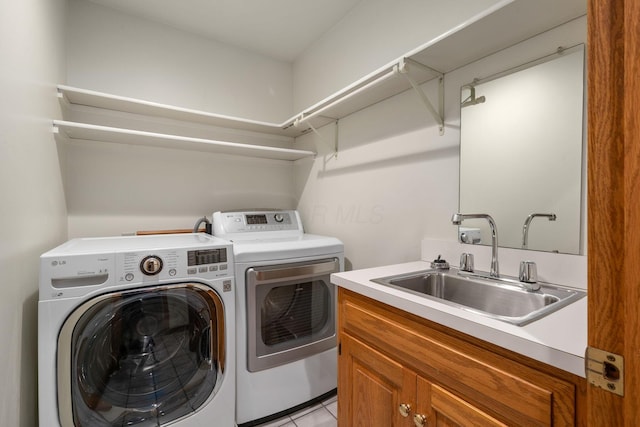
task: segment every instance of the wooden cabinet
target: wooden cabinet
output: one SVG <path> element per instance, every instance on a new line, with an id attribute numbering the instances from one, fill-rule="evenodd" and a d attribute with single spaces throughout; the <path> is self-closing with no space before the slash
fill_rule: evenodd
<path id="1" fill-rule="evenodd" d="M 369 427 L 415 426 L 450 426 L 465 425 L 504 426 L 504 424 L 445 389 L 418 375 L 398 362 L 345 333 L 341 342 L 341 363 L 344 362 L 344 369 L 341 369 L 341 384 L 349 384 L 344 390 L 349 392 L 346 400 L 351 403 L 343 407 L 346 413 L 341 415 L 341 425 Z M 341 394 L 340 399 L 346 398 Z M 428 419 L 433 421 L 427 424 Z"/>
<path id="2" fill-rule="evenodd" d="M 365 344 L 349 335 L 344 335 L 341 341 L 341 349 L 339 377 L 339 384 L 349 384 L 349 405 L 341 405 L 340 425 L 355 427 L 386 427 L 407 425 L 397 408 L 404 403 L 415 408 L 416 374 L 407 369 L 400 363 L 372 349 Z M 341 393 L 338 401 L 345 398 Z"/>
<path id="3" fill-rule="evenodd" d="M 439 426 L 571 426 L 584 424 L 581 413 L 586 385 L 584 379 L 515 354 L 348 291 L 341 288 L 339 292 L 339 381 L 338 385 L 339 425 L 344 427 Z"/>

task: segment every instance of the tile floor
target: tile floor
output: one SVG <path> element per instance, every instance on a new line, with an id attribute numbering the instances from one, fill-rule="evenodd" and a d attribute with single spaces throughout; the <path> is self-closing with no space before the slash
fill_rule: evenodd
<path id="1" fill-rule="evenodd" d="M 337 397 L 333 396 L 322 402 L 301 410 L 281 419 L 272 421 L 265 424 L 262 424 L 258 427 L 337 427 Z"/>

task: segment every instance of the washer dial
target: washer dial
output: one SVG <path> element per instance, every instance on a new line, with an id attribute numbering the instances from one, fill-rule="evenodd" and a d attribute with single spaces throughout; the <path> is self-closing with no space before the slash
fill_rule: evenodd
<path id="1" fill-rule="evenodd" d="M 158 274 L 162 270 L 163 264 L 162 260 L 157 256 L 151 255 L 142 259 L 140 266 L 141 271 L 146 275 L 151 276 Z"/>
<path id="2" fill-rule="evenodd" d="M 274 216 L 275 221 L 279 223 L 283 222 L 284 218 L 284 216 L 282 214 L 278 213 L 277 212 Z"/>

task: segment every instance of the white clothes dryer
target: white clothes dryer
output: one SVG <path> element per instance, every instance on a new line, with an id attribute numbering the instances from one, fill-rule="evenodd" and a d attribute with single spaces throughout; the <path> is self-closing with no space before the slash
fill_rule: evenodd
<path id="1" fill-rule="evenodd" d="M 235 309 L 232 247 L 229 242 L 204 234 L 163 235 L 73 239 L 41 256 L 38 313 L 39 420 L 42 426 L 55 427 L 160 426 L 193 427 L 210 426 L 231 427 L 235 425 Z"/>
<path id="2" fill-rule="evenodd" d="M 240 427 L 254 426 L 294 411 L 315 400 L 320 400 L 335 392 L 337 384 L 336 319 L 336 288 L 330 281 L 330 274 L 344 269 L 344 250 L 342 242 L 336 238 L 304 233 L 298 211 L 263 211 L 217 212 L 213 214 L 214 235 L 233 241 L 236 280 L 237 382 L 236 420 Z"/>

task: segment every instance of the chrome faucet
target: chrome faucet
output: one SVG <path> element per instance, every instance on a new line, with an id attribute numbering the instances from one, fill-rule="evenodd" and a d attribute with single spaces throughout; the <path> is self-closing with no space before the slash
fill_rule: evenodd
<path id="1" fill-rule="evenodd" d="M 455 213 L 452 217 L 452 223 L 455 225 L 460 225 L 464 220 L 469 219 L 486 219 L 489 223 L 491 231 L 492 241 L 492 256 L 490 270 L 490 277 L 499 277 L 499 269 L 497 253 L 498 243 L 497 228 L 495 222 L 491 216 L 487 214 L 469 214 Z"/>
<path id="2" fill-rule="evenodd" d="M 529 227 L 532 220 L 536 217 L 546 217 L 550 221 L 556 221 L 556 214 L 535 213 L 531 213 L 526 219 L 523 226 L 522 239 L 522 248 L 527 250 L 528 242 L 528 237 Z"/>

